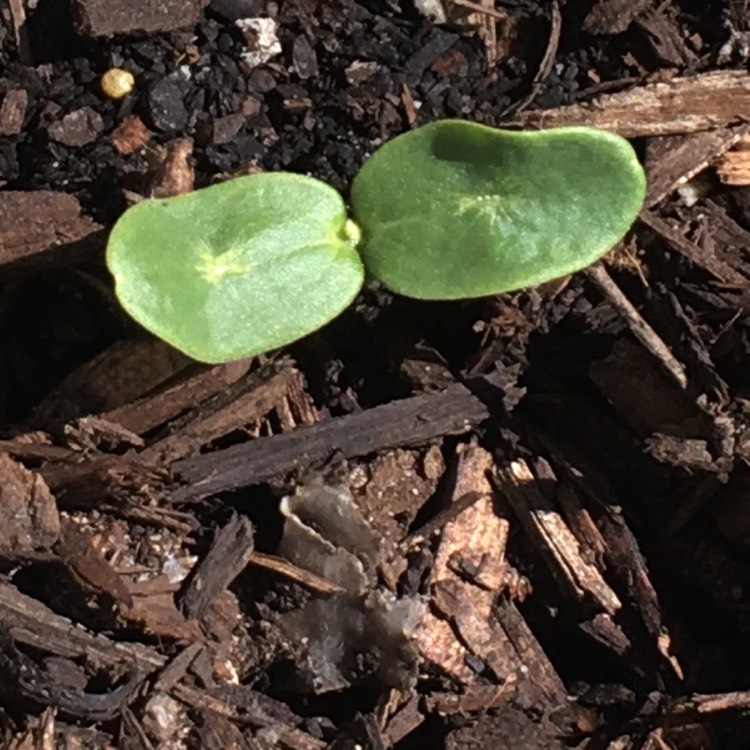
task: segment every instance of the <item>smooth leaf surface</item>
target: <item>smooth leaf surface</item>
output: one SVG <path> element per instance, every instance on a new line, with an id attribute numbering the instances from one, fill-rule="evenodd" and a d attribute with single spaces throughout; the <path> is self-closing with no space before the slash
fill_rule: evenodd
<path id="1" fill-rule="evenodd" d="M 265 173 L 239 178 L 172 199 L 144 201 L 125 212 L 113 229 L 107 247 L 107 264 L 115 279 L 117 298 L 128 313 L 148 330 L 195 359 L 211 363 L 230 361 L 264 352 L 299 339 L 330 321 L 349 305 L 363 284 L 363 270 L 341 196 L 332 188 L 312 178 L 286 173 Z"/>
<path id="2" fill-rule="evenodd" d="M 393 139 L 371 156 L 353 182 L 351 198 L 354 216 L 363 233 L 360 249 L 367 271 L 395 292 L 421 299 L 454 299 L 478 297 L 528 287 L 581 270 L 609 251 L 627 232 L 641 208 L 645 193 L 645 175 L 630 144 L 619 136 L 591 128 L 565 128 L 532 132 L 508 132 L 464 121 L 448 120 L 431 124 Z"/>

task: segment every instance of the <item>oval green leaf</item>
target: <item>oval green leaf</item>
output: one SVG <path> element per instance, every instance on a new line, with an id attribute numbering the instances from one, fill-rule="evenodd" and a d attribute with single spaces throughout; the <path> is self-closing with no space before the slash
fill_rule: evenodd
<path id="1" fill-rule="evenodd" d="M 326 324 L 351 303 L 363 284 L 363 266 L 354 247 L 357 230 L 348 219 L 342 197 L 332 188 L 313 178 L 287 173 L 262 173 L 229 181 L 174 198 L 144 201 L 125 212 L 113 229 L 107 246 L 107 264 L 115 279 L 117 297 L 126 311 L 147 330 L 197 360 L 209 363 L 226 362 L 265 352 L 297 340 Z"/>
<path id="2" fill-rule="evenodd" d="M 578 271 L 590 265 L 617 244 L 634 222 L 645 197 L 645 177 L 634 150 L 624 138 L 597 129 L 574 127 L 532 132 L 504 131 L 468 122 L 445 119 L 400 136 L 382 147 L 368 160 L 353 182 L 351 200 L 355 219 L 363 232 L 360 251 L 368 271 L 393 291 L 411 297 L 434 300 L 472 298 L 529 287 Z"/>

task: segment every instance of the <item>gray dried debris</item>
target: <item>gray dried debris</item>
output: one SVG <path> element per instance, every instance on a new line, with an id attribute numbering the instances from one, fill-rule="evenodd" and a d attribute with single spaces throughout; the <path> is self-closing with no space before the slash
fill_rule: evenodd
<path id="1" fill-rule="evenodd" d="M 404 689 L 412 685 L 416 675 L 417 658 L 412 638 L 423 611 L 421 602 L 412 598 L 399 598 L 374 586 L 374 569 L 380 558 L 379 539 L 360 512 L 347 490 L 316 483 L 302 488 L 282 502 L 282 512 L 286 519 L 280 552 L 297 565 L 326 578 L 344 588 L 346 592 L 326 599 L 314 599 L 302 608 L 283 617 L 281 624 L 290 640 L 305 644 L 305 662 L 301 667 L 300 679 L 318 694 L 338 690 L 373 676 L 386 686 Z"/>

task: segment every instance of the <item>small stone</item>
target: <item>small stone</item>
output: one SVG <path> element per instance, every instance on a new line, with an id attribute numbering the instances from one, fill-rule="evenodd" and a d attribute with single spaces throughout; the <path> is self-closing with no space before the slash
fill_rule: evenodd
<path id="1" fill-rule="evenodd" d="M 139 117 L 133 115 L 123 120 L 111 134 L 111 140 L 114 150 L 119 154 L 123 156 L 129 155 L 139 150 L 149 142 L 152 134 Z"/>
<path id="2" fill-rule="evenodd" d="M 293 68 L 299 77 L 304 80 L 318 75 L 318 60 L 314 49 L 305 36 L 300 35 L 296 37 L 293 44 L 292 59 Z"/>
<path id="3" fill-rule="evenodd" d="M 182 735 L 186 734 L 188 725 L 186 713 L 183 705 L 164 693 L 153 693 L 151 697 L 146 704 L 142 720 L 143 727 L 151 738 L 160 744 L 172 741 Z"/>
<path id="4" fill-rule="evenodd" d="M 277 82 L 273 75 L 270 71 L 263 69 L 259 69 L 253 71 L 248 80 L 248 86 L 249 90 L 260 93 L 267 93 L 276 88 Z"/>
<path id="5" fill-rule="evenodd" d="M 244 126 L 245 122 L 245 117 L 241 114 L 231 114 L 223 117 L 215 118 L 213 122 L 213 142 L 220 145 L 230 143 Z"/>
<path id="6" fill-rule="evenodd" d="M 256 115 L 261 111 L 262 105 L 261 101 L 249 95 L 242 103 L 241 112 L 246 117 L 252 117 Z"/>
<path id="7" fill-rule="evenodd" d="M 84 107 L 64 116 L 61 120 L 54 123 L 49 127 L 48 132 L 50 138 L 55 141 L 71 147 L 80 147 L 95 141 L 103 129 L 103 122 L 101 116 L 90 107 Z"/>
<path id="8" fill-rule="evenodd" d="M 28 97 L 27 92 L 23 89 L 11 89 L 6 93 L 0 106 L 0 135 L 6 136 L 15 135 L 21 132 L 28 102 Z"/>
<path id="9" fill-rule="evenodd" d="M 211 10 L 228 22 L 233 22 L 240 19 L 256 17 L 265 12 L 265 5 L 264 0 L 213 0 L 210 4 Z"/>
<path id="10" fill-rule="evenodd" d="M 346 79 L 351 85 L 357 85 L 362 83 L 374 75 L 379 70 L 379 65 L 375 62 L 354 61 L 344 71 Z"/>
<path id="11" fill-rule="evenodd" d="M 147 97 L 147 108 L 153 127 L 163 132 L 174 132 L 183 131 L 188 124 L 189 114 L 184 104 L 182 90 L 176 82 L 168 78 L 163 78 L 150 88 Z"/>

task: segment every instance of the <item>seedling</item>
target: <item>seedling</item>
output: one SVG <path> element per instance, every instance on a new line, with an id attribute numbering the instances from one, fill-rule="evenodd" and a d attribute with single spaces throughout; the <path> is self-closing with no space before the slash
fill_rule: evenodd
<path id="1" fill-rule="evenodd" d="M 344 201 L 336 190 L 313 178 L 287 173 L 271 173 L 242 177 L 171 199 L 145 201 L 127 210 L 112 230 L 107 247 L 107 263 L 115 279 L 117 296 L 124 309 L 145 328 L 193 358 L 210 363 L 231 361 L 274 349 L 302 337 L 329 322 L 351 303 L 363 284 L 364 270 L 354 246 L 359 236 L 355 226 L 348 220 Z"/>
<path id="2" fill-rule="evenodd" d="M 502 131 L 472 123 L 446 120 L 401 135 L 374 153 L 354 180 L 351 197 L 353 220 L 348 219 L 343 199 L 334 189 L 315 179 L 287 173 L 268 173 L 243 177 L 172 199 L 146 201 L 126 211 L 113 229 L 107 249 L 107 263 L 115 278 L 117 296 L 126 311 L 151 332 L 199 361 L 220 362 L 242 358 L 290 343 L 326 324 L 351 303 L 363 284 L 363 265 L 372 276 L 397 293 L 421 299 L 447 300 L 478 297 L 532 286 L 585 268 L 610 250 L 630 228 L 644 200 L 645 176 L 630 144 L 618 136 L 590 128 L 566 128 L 526 133 Z"/>
<path id="3" fill-rule="evenodd" d="M 627 233 L 644 201 L 645 176 L 631 145 L 621 137 L 592 128 L 564 128 L 533 132 L 511 132 L 460 121 L 444 121 L 431 124 L 394 139 L 369 158 L 353 182 L 351 199 L 354 215 L 364 235 L 360 250 L 369 273 L 395 292 L 415 298 L 441 300 L 479 297 L 528 287 L 584 269 L 611 249 Z"/>

